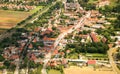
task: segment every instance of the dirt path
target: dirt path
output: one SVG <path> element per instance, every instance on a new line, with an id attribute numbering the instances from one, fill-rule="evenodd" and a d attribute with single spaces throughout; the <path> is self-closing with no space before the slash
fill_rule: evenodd
<path id="1" fill-rule="evenodd" d="M 114 60 L 112 54 L 116 52 L 117 48 L 111 48 L 110 50 L 109 48 L 108 54 L 109 60 L 112 67 L 115 73 L 116 74 L 120 74 L 120 70 L 118 69 Z"/>

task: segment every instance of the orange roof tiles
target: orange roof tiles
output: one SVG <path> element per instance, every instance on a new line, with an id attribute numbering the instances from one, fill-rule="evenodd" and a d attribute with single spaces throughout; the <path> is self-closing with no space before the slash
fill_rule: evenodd
<path id="1" fill-rule="evenodd" d="M 96 60 L 89 60 L 88 59 L 87 64 L 92 65 L 96 64 Z"/>
<path id="2" fill-rule="evenodd" d="M 51 40 L 55 41 L 57 39 L 55 38 L 49 38 L 45 36 L 43 39 L 44 41 Z"/>
<path id="3" fill-rule="evenodd" d="M 90 35 L 93 41 L 95 42 L 99 42 L 98 37 L 97 39 L 97 34 L 93 32 L 91 33 L 90 34 Z"/>

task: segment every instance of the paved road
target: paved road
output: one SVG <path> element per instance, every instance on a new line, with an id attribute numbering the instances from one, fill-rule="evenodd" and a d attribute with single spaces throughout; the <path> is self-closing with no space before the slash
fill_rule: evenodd
<path id="1" fill-rule="evenodd" d="M 112 54 L 116 52 L 117 48 L 116 47 L 114 48 L 109 49 L 108 54 L 109 60 L 114 72 L 116 73 L 114 74 L 120 74 L 120 70 L 117 68 L 116 63 L 113 58 Z"/>
<path id="2" fill-rule="evenodd" d="M 25 46 L 23 50 L 20 54 L 20 58 L 18 63 L 17 61 L 17 65 L 16 68 L 14 72 L 14 74 L 19 74 L 20 70 L 19 67 L 20 69 L 20 65 L 24 57 L 25 52 L 27 52 L 27 48 L 34 39 L 36 36 L 32 36 L 32 38 L 28 40 L 28 41 Z"/>

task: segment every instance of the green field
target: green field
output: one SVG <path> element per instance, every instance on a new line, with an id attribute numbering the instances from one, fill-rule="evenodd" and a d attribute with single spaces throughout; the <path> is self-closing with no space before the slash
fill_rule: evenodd
<path id="1" fill-rule="evenodd" d="M 86 56 L 86 57 L 90 59 L 108 59 L 108 58 L 107 54 L 103 54 L 95 53 L 88 53 L 84 55 Z"/>
<path id="2" fill-rule="evenodd" d="M 88 4 L 89 3 L 95 3 L 99 0 L 89 0 Z"/>
<path id="3" fill-rule="evenodd" d="M 35 9 L 30 11 L 31 14 L 32 12 L 32 14 L 39 10 L 40 9 L 44 8 L 42 7 L 44 6 L 37 6 Z"/>
<path id="4" fill-rule="evenodd" d="M 32 74 L 43 74 L 41 72 L 42 66 L 39 66 L 38 68 L 31 72 L 29 73 Z"/>
<path id="5" fill-rule="evenodd" d="M 48 74 L 61 74 L 61 72 L 56 70 L 51 69 L 51 70 L 48 71 Z"/>

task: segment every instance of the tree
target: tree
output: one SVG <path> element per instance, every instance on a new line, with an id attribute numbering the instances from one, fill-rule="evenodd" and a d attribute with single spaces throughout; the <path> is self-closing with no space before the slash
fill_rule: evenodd
<path id="1" fill-rule="evenodd" d="M 87 52 L 90 53 L 96 53 L 97 51 L 98 50 L 94 47 L 88 47 Z"/>
<path id="2" fill-rule="evenodd" d="M 86 5 L 86 10 L 95 10 L 96 9 L 96 5 L 91 3 L 90 3 Z"/>
<path id="3" fill-rule="evenodd" d="M 118 52 L 117 55 L 117 59 L 120 60 L 120 52 Z"/>
<path id="4" fill-rule="evenodd" d="M 4 61 L 5 59 L 1 54 L 0 57 L 0 62 Z"/>
<path id="5" fill-rule="evenodd" d="M 5 62 L 4 60 L 4 64 L 8 69 L 10 66 L 10 61 L 6 60 Z"/>

